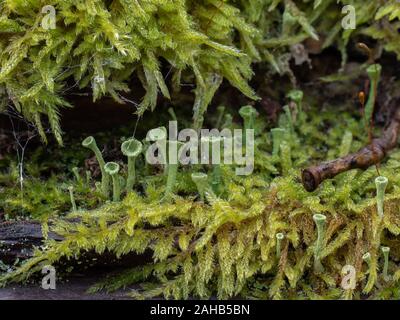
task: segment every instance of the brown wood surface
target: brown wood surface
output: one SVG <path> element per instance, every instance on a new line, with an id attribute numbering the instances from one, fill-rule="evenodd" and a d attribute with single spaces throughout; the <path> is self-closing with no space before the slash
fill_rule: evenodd
<path id="1" fill-rule="evenodd" d="M 318 165 L 310 167 L 302 171 L 302 181 L 304 186 L 307 191 L 311 192 L 317 189 L 318 187 L 324 180 L 333 178 L 340 173 L 353 169 L 359 168 L 364 170 L 371 166 L 380 162 L 385 158 L 388 152 L 396 147 L 400 129 L 400 106 L 394 113 L 387 128 L 383 132 L 382 137 L 375 139 L 373 139 L 371 143 L 357 152 L 344 157 L 327 162 L 322 163 Z"/>

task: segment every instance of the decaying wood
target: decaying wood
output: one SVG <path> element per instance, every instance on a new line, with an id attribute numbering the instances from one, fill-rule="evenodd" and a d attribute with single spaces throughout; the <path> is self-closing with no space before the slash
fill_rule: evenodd
<path id="1" fill-rule="evenodd" d="M 302 182 L 306 190 L 310 192 L 314 191 L 324 180 L 332 178 L 341 173 L 349 170 L 358 168 L 364 170 L 371 166 L 380 162 L 384 159 L 388 152 L 396 147 L 400 128 L 400 108 L 397 108 L 392 118 L 391 118 L 389 126 L 385 129 L 381 137 L 373 140 L 369 145 L 363 148 L 356 153 L 331 161 L 322 163 L 316 166 L 313 166 L 302 171 Z"/>
<path id="2" fill-rule="evenodd" d="M 10 221 L 0 223 L 0 261 L 9 264 L 13 264 L 16 259 L 23 260 L 31 258 L 33 254 L 34 247 L 40 247 L 44 242 L 41 224 L 34 221 Z M 112 253 L 107 251 L 100 255 L 92 251 L 82 253 L 81 259 L 84 263 L 80 267 L 89 267 L 98 266 L 107 268 L 108 266 L 126 268 L 145 264 L 151 262 L 152 252 L 149 249 L 142 254 L 130 253 L 122 257 L 118 258 Z M 48 239 L 60 241 L 64 238 L 52 232 L 48 232 Z"/>
<path id="3" fill-rule="evenodd" d="M 5 222 L 0 224 L 0 259 L 4 262 L 11 262 L 18 258 L 19 259 L 26 259 L 31 257 L 35 246 L 40 246 L 44 240 L 40 223 L 25 221 L 18 221 L 16 222 Z M 61 240 L 61 237 L 53 233 L 48 233 L 48 238 L 56 240 Z"/>

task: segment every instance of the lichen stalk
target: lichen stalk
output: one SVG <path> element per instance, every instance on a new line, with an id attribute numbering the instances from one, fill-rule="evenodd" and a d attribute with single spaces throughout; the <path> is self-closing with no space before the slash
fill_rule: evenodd
<path id="1" fill-rule="evenodd" d="M 72 170 L 73 173 L 78 183 L 81 183 L 82 182 L 82 178 L 79 173 L 79 169 L 77 167 L 73 167 Z"/>
<path id="2" fill-rule="evenodd" d="M 89 188 L 91 180 L 92 174 L 91 176 L 91 171 L 88 170 L 84 173 L 86 173 L 86 183 Z"/>
<path id="3" fill-rule="evenodd" d="M 224 118 L 224 121 L 222 125 L 222 128 L 231 128 L 233 124 L 233 119 L 232 115 L 228 113 L 229 114 L 225 114 L 223 118 Z"/>
<path id="4" fill-rule="evenodd" d="M 372 118 L 376 101 L 377 91 L 380 79 L 382 68 L 382 66 L 378 64 L 374 64 L 370 66 L 369 66 L 367 70 L 368 75 L 370 80 L 370 86 L 369 97 L 367 103 L 365 107 L 364 116 L 364 123 L 366 127 L 369 127 L 370 122 Z"/>
<path id="5" fill-rule="evenodd" d="M 171 106 L 169 109 L 168 107 L 168 112 L 171 117 L 173 121 L 177 121 L 177 117 L 175 112 L 173 108 Z"/>
<path id="6" fill-rule="evenodd" d="M 120 168 L 119 164 L 114 162 L 108 162 L 105 166 L 105 171 L 111 176 L 113 184 L 113 201 L 115 202 L 120 201 L 121 190 L 119 177 L 118 173 Z"/>
<path id="7" fill-rule="evenodd" d="M 246 130 L 250 129 L 254 129 L 255 123 L 256 118 L 258 114 L 257 110 L 254 107 L 250 106 L 244 106 L 240 108 L 239 113 L 242 118 L 243 118 L 244 122 L 244 129 Z"/>
<path id="8" fill-rule="evenodd" d="M 273 128 L 272 130 L 271 128 L 271 132 L 273 143 L 273 147 L 272 154 L 273 156 L 277 156 L 279 154 L 280 148 L 281 143 L 283 142 L 286 131 L 285 129 L 281 128 Z"/>
<path id="9" fill-rule="evenodd" d="M 326 218 L 326 216 L 322 214 L 316 214 L 312 217 L 316 225 L 317 229 L 317 238 L 314 249 L 314 270 L 318 273 L 322 273 L 324 270 L 320 260 L 321 258 L 321 253 L 324 247 Z"/>
<path id="10" fill-rule="evenodd" d="M 384 214 L 384 201 L 385 191 L 388 183 L 388 179 L 386 177 L 380 176 L 375 179 L 375 181 L 377 194 L 376 195 L 377 207 L 377 211 L 380 218 L 381 219 L 383 218 Z"/>
<path id="11" fill-rule="evenodd" d="M 157 146 L 158 146 L 158 150 L 162 158 L 163 163 L 164 167 L 164 174 L 166 175 L 168 171 L 168 163 L 167 158 L 168 160 L 166 147 L 167 141 L 167 129 L 164 127 L 158 127 L 160 128 L 156 128 L 149 131 L 147 136 L 148 140 L 156 142 Z"/>
<path id="12" fill-rule="evenodd" d="M 130 139 L 126 141 L 121 145 L 121 150 L 124 155 L 128 157 L 128 176 L 126 182 L 126 191 L 130 193 L 133 189 L 135 183 L 136 177 L 136 167 L 135 169 L 136 164 L 135 163 L 137 158 L 141 153 L 143 149 L 143 146 L 141 142 L 135 139 Z"/>
<path id="13" fill-rule="evenodd" d="M 276 255 L 278 259 L 280 258 L 281 254 L 282 242 L 284 238 L 284 234 L 282 233 L 277 233 L 276 236 Z"/>
<path id="14" fill-rule="evenodd" d="M 371 261 L 371 254 L 368 252 L 366 253 L 362 256 L 363 262 L 364 260 L 367 264 L 369 268 L 370 267 Z"/>
<path id="15" fill-rule="evenodd" d="M 216 128 L 220 128 L 220 126 L 221 126 L 224 115 L 225 110 L 225 106 L 218 106 L 217 109 L 217 113 L 218 113 L 217 117 Z"/>
<path id="16" fill-rule="evenodd" d="M 221 160 L 221 143 L 223 143 L 223 138 L 216 136 L 206 136 L 201 138 L 201 144 L 208 144 L 209 149 L 208 158 L 209 162 L 212 166 L 212 182 L 211 180 L 212 190 L 219 196 L 223 191 L 222 179 L 221 166 L 220 162 Z M 218 161 L 213 161 L 213 150 L 217 150 L 219 147 L 219 159 L 215 159 Z"/>
<path id="17" fill-rule="evenodd" d="M 296 103 L 296 104 L 300 117 L 302 117 L 302 110 L 303 112 L 302 103 L 304 95 L 303 91 L 299 90 L 291 90 L 287 95 L 288 99 L 289 98 Z"/>
<path id="18" fill-rule="evenodd" d="M 383 277 L 385 281 L 389 281 L 390 279 L 389 275 L 388 274 L 389 257 L 390 249 L 389 247 L 381 247 L 381 250 L 384 256 L 384 262 L 383 273 Z"/>
<path id="19" fill-rule="evenodd" d="M 73 186 L 69 186 L 68 188 L 70 197 L 70 201 L 72 206 L 72 211 L 75 212 L 77 211 L 77 207 L 74 195 L 74 188 Z"/>
<path id="20" fill-rule="evenodd" d="M 183 143 L 178 141 L 168 141 L 169 147 L 170 149 L 177 150 L 177 156 L 176 161 L 172 161 L 172 159 L 168 158 L 168 166 L 167 181 L 164 196 L 162 200 L 166 201 L 170 199 L 173 193 L 173 190 L 176 184 L 178 168 L 179 166 L 180 149 L 183 145 Z"/>
<path id="21" fill-rule="evenodd" d="M 281 162 L 282 172 L 285 174 L 287 174 L 292 167 L 292 161 L 291 148 L 289 143 L 285 141 L 284 141 L 280 144 L 281 158 Z"/>
<path id="22" fill-rule="evenodd" d="M 105 162 L 101 152 L 98 147 L 94 138 L 95 137 L 89 136 L 82 143 L 83 146 L 89 149 L 94 153 L 99 164 L 102 176 L 102 191 L 105 196 L 108 197 L 109 195 L 110 176 L 107 173 L 104 168 L 105 166 Z"/>
<path id="23" fill-rule="evenodd" d="M 286 104 L 283 108 L 283 111 L 284 109 L 287 120 L 288 127 L 290 134 L 292 140 L 295 132 L 294 127 L 294 123 L 292 114 L 289 106 L 287 105 Z"/>

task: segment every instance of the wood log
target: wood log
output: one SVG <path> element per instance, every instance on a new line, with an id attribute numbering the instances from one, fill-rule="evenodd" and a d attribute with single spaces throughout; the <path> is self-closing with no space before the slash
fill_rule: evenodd
<path id="1" fill-rule="evenodd" d="M 33 249 L 42 245 L 44 240 L 41 224 L 34 221 L 9 221 L 0 223 L 0 260 L 7 264 L 13 264 L 16 259 L 23 260 L 33 257 Z M 104 252 L 101 256 L 94 252 L 83 252 L 81 258 L 81 262 L 84 262 L 80 266 L 76 265 L 76 267 L 84 269 L 94 266 L 108 268 L 114 268 L 119 267 L 123 268 L 146 264 L 152 261 L 152 254 L 151 250 L 146 250 L 143 254 L 139 255 L 134 253 L 130 253 L 118 259 L 112 252 Z M 64 238 L 52 232 L 48 232 L 48 238 L 53 240 L 60 241 Z"/>
<path id="2" fill-rule="evenodd" d="M 0 258 L 3 262 L 10 263 L 17 259 L 26 259 L 32 257 L 33 250 L 34 246 L 40 246 L 44 240 L 42 232 L 42 228 L 40 223 L 31 221 L 12 221 L 0 223 Z M 48 238 L 56 240 L 61 240 L 63 238 L 49 231 Z"/>

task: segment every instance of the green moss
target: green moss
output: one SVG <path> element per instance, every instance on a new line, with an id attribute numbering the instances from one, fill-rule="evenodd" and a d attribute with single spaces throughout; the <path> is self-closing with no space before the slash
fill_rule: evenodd
<path id="1" fill-rule="evenodd" d="M 174 196 L 171 201 L 160 203 L 165 189 L 165 177 L 162 172 L 149 176 L 140 176 L 136 186 L 144 192 L 131 192 L 119 202 L 105 203 L 94 210 L 84 210 L 69 213 L 68 218 L 78 217 L 83 221 L 53 217 L 50 229 L 65 237 L 61 242 L 47 241 L 45 249 L 37 251 L 34 257 L 11 273 L 3 274 L 1 282 L 21 281 L 45 264 L 52 264 L 64 257 L 78 259 L 82 252 L 95 250 L 99 255 L 107 250 L 121 256 L 131 252 L 143 253 L 147 248 L 153 251 L 153 263 L 127 271 L 98 284 L 92 290 L 113 290 L 131 283 L 150 281 L 155 289 L 134 291 L 133 296 L 145 298 L 161 295 L 174 298 L 186 298 L 190 296 L 227 298 L 235 295 L 258 298 L 339 298 L 350 294 L 335 283 L 343 265 L 352 264 L 359 275 L 355 295 L 359 295 L 363 291 L 371 297 L 394 296 L 399 274 L 393 269 L 394 278 L 386 283 L 377 271 L 377 261 L 381 258 L 380 244 L 391 247 L 388 273 L 393 271 L 390 262 L 399 258 L 397 250 L 393 249 L 400 233 L 400 220 L 397 215 L 400 204 L 400 176 L 397 169 L 400 165 L 399 151 L 391 153 L 380 169 L 381 174 L 391 178 L 385 194 L 385 214 L 379 223 L 375 195 L 375 169 L 371 168 L 365 171 L 354 170 L 341 174 L 333 180 L 326 181 L 313 193 L 306 192 L 299 181 L 300 168 L 311 161 L 325 160 L 332 153 L 339 155 L 342 151 L 340 132 L 348 130 L 354 134 L 352 148 L 363 141 L 363 124 L 348 113 L 324 112 L 311 108 L 305 115 L 305 125 L 295 129 L 295 140 L 300 142 L 291 145 L 292 167 L 280 176 L 262 160 L 273 159 L 270 134 L 262 130 L 256 137 L 256 161 L 254 174 L 248 177 L 235 176 L 234 166 L 222 166 L 221 178 L 226 190 L 221 198 L 200 191 L 200 195 L 207 198 L 207 202 L 193 200 L 198 193 L 196 185 L 192 180 L 192 169 L 185 167 L 177 172 Z M 314 225 L 313 215 L 316 211 L 328 217 L 323 240 Z M 324 264 L 324 270 L 314 270 L 315 255 Z M 358 263 L 369 252 L 369 268 Z M 64 192 L 65 212 L 70 210 L 68 192 Z M 277 243 L 277 234 L 285 234 L 285 241 Z M 317 123 L 326 127 L 326 132 L 321 135 Z M 87 207 L 84 200 L 79 200 L 81 209 Z M 269 290 L 260 290 L 264 284 Z M 316 145 L 321 146 L 320 151 L 315 149 Z"/>
<path id="2" fill-rule="evenodd" d="M 255 171 L 250 177 L 236 177 L 234 166 L 221 165 L 214 174 L 209 167 L 166 167 L 168 176 L 138 160 L 135 181 L 127 184 L 128 194 L 124 195 L 118 187 L 120 180 L 114 177 L 114 202 L 107 202 L 94 175 L 84 183 L 80 176 L 71 174 L 70 168 L 79 167 L 81 172 L 86 152 L 77 151 L 75 144 L 67 139 L 63 155 L 52 155 L 63 165 L 49 169 L 45 157 L 28 159 L 23 191 L 19 189 L 17 165 L 11 161 L 1 172 L 0 204 L 8 217 L 27 215 L 49 223 L 50 229 L 64 237 L 63 241 L 56 242 L 49 240 L 35 252 L 34 257 L 0 277 L 1 284 L 24 280 L 46 264 L 53 264 L 63 259 L 78 260 L 85 251 L 112 252 L 118 257 L 134 252 L 140 254 L 149 249 L 153 252 L 153 263 L 131 269 L 101 282 L 91 290 L 115 290 L 132 283 L 142 284 L 141 289 L 130 294 L 136 298 L 163 296 L 170 298 L 209 297 L 227 298 L 236 296 L 264 299 L 301 299 L 378 298 L 399 297 L 400 270 L 395 270 L 395 262 L 400 259 L 398 245 L 400 230 L 400 152 L 391 152 L 380 167 L 380 174 L 391 180 L 384 192 L 377 197 L 374 168 L 349 171 L 325 182 L 313 193 L 306 192 L 300 182 L 300 170 L 311 163 L 329 160 L 356 150 L 367 142 L 364 124 L 354 106 L 345 111 L 334 106 L 320 107 L 307 92 L 292 91 L 286 96 L 292 101 L 281 117 L 279 127 L 284 129 L 270 131 L 264 117 L 249 118 L 244 126 L 256 129 Z M 110 6 L 99 0 L 86 2 L 72 1 L 53 1 L 58 13 L 56 30 L 46 31 L 40 27 L 40 1 L 6 1 L 1 8 L 0 32 L 6 33 L 0 41 L 0 83 L 5 102 L 11 96 L 17 110 L 35 123 L 44 139 L 43 115 L 47 115 L 56 138 L 61 142 L 58 109 L 69 104 L 62 97 L 67 81 L 73 80 L 82 88 L 91 87 L 94 100 L 108 94 L 119 102 L 133 77 L 138 77 L 146 91 L 137 112 L 140 116 L 148 109 L 155 109 L 159 91 L 167 98 L 173 98 L 172 89 L 177 92 L 183 80 L 195 84 L 194 92 L 193 119 L 188 120 L 171 111 L 171 117 L 200 128 L 209 105 L 224 79 L 252 99 L 257 98 L 248 82 L 252 76 L 252 63 L 281 74 L 291 74 L 286 54 L 292 46 L 310 37 L 324 39 L 321 47 L 336 46 L 341 50 L 344 65 L 347 58 L 346 46 L 360 34 L 369 35 L 400 56 L 398 33 L 394 31 L 400 17 L 398 7 L 392 0 L 380 8 L 380 1 L 351 1 L 356 8 L 358 21 L 356 30 L 341 30 L 342 15 L 335 1 L 293 1 L 289 0 L 221 1 L 116 1 Z M 344 290 L 337 284 L 343 265 L 353 265 L 358 273 L 356 290 Z M 219 109 L 215 123 L 224 127 L 238 127 L 231 119 L 238 116 L 239 105 Z M 121 165 L 121 176 L 132 179 L 132 165 L 126 164 L 126 159 L 112 159 Z M 316 212 L 326 216 L 326 226 L 316 228 L 312 218 Z M 204 183 L 209 176 L 225 189 L 220 194 Z M 71 210 L 69 185 L 74 185 L 74 199 L 81 210 Z M 379 271 L 382 246 L 392 248 L 384 257 L 383 276 Z M 161 72 L 166 64 L 173 74 L 170 84 Z M 133 130 L 127 130 L 124 136 L 131 136 Z M 204 172 L 193 179 L 193 172 Z M 151 289 L 145 285 L 146 280 L 152 283 Z M 383 282 L 389 273 L 394 276 Z M 165 194 L 169 201 L 162 201 Z"/>
<path id="3" fill-rule="evenodd" d="M 357 13 L 357 29 L 345 31 L 342 27 L 343 14 L 334 0 L 321 1 L 261 0 L 254 1 L 182 0 L 172 2 L 164 0 L 151 0 L 142 2 L 130 0 L 110 2 L 103 0 L 93 0 L 84 4 L 78 0 L 57 0 L 50 2 L 56 13 L 56 29 L 45 29 L 41 22 L 48 17 L 42 13 L 43 3 L 38 0 L 26 1 L 6 1 L 0 9 L 1 55 L 0 89 L 1 95 L 0 111 L 6 109 L 10 97 L 15 109 L 36 125 L 42 138 L 47 140 L 43 124 L 46 115 L 57 141 L 62 142 L 59 108 L 72 106 L 65 99 L 70 81 L 74 81 L 79 88 L 87 88 L 92 92 L 94 101 L 108 95 L 120 103 L 127 103 L 123 96 L 130 89 L 128 84 L 133 77 L 138 78 L 146 92 L 138 106 L 137 112 L 140 116 L 148 109 L 155 109 L 159 91 L 166 99 L 172 99 L 179 90 L 184 78 L 195 85 L 195 94 L 193 127 L 200 128 L 209 104 L 224 79 L 253 100 L 258 97 L 248 83 L 253 76 L 252 63 L 263 64 L 274 72 L 291 74 L 286 60 L 291 47 L 310 37 L 316 39 L 323 35 L 322 48 L 335 45 L 342 51 L 343 64 L 347 63 L 347 44 L 361 34 L 366 34 L 379 40 L 387 51 L 393 51 L 400 57 L 399 36 L 395 29 L 400 16 L 396 0 L 389 0 L 383 6 L 379 0 L 370 1 L 356 0 L 350 1 Z M 171 70 L 166 76 L 161 73 L 165 65 Z M 172 72 L 171 82 L 166 78 Z M 350 3 L 341 1 L 344 6 Z"/>

